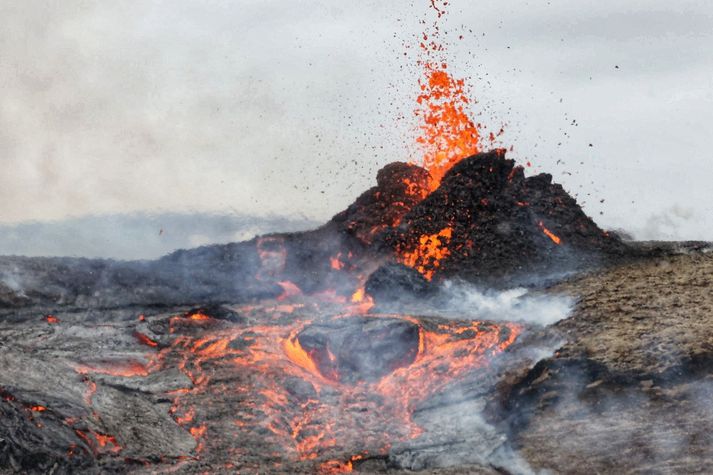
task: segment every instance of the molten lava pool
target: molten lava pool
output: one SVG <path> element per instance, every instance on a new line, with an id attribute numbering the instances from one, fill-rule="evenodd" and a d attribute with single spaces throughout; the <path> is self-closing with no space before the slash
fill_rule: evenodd
<path id="1" fill-rule="evenodd" d="M 266 461 L 274 469 L 301 466 L 327 472 L 349 471 L 355 460 L 386 453 L 394 442 L 420 437 L 424 430 L 413 421 L 413 411 L 432 396 L 445 391 L 461 378 L 474 377 L 490 365 L 496 356 L 514 342 L 520 330 L 517 325 L 470 321 L 454 321 L 398 315 L 325 315 L 319 304 L 304 302 L 239 307 L 213 315 L 208 311 L 193 311 L 162 321 L 145 318 L 146 331 L 135 333 L 138 342 L 152 352 L 149 363 L 133 376 L 144 377 L 148 374 L 178 368 L 192 383 L 170 392 L 172 418 L 195 438 L 196 446 L 183 463 L 195 463 L 205 457 L 230 469 L 265 468 Z M 93 371 L 106 375 L 110 370 L 86 365 L 77 370 L 90 379 Z M 116 365 L 116 376 L 127 375 L 125 366 Z"/>

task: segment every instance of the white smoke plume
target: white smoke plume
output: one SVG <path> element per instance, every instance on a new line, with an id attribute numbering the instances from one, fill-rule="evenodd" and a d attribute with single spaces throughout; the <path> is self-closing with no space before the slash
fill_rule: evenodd
<path id="1" fill-rule="evenodd" d="M 568 317 L 574 307 L 574 300 L 571 296 L 536 293 L 521 287 L 504 290 L 481 289 L 470 284 L 460 282 L 446 281 L 443 285 L 441 292 L 445 297 L 445 306 L 447 316 L 456 316 L 460 318 L 473 318 L 500 321 L 514 321 L 545 326 L 550 325 Z"/>

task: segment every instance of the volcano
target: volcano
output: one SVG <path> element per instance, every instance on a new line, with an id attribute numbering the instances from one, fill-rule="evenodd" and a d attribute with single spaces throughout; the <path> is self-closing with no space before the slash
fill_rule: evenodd
<path id="1" fill-rule="evenodd" d="M 437 189 L 428 193 L 428 171 L 402 162 L 388 165 L 377 174 L 377 185 L 363 193 L 355 202 L 320 228 L 305 232 L 267 235 L 245 242 L 178 251 L 156 261 L 136 263 L 93 260 L 7 258 L 3 266 L 6 273 L 32 275 L 22 281 L 22 295 L 8 288 L 0 292 L 0 302 L 9 307 L 56 304 L 101 307 L 124 305 L 182 305 L 249 301 L 278 297 L 287 291 L 314 294 L 329 292 L 347 301 L 365 285 L 370 274 L 377 271 L 368 286 L 373 294 L 387 297 L 391 289 L 416 289 L 415 296 L 427 294 L 430 283 L 452 278 L 492 286 L 526 283 L 533 275 L 540 282 L 544 277 L 598 266 L 633 252 L 617 237 L 600 229 L 547 173 L 525 178 L 523 169 L 506 158 L 503 150 L 497 150 L 464 159 L 446 173 Z M 393 266 L 413 269 L 417 276 L 407 270 L 395 271 Z M 363 292 L 354 300 L 366 298 Z"/>
<path id="2" fill-rule="evenodd" d="M 493 473 L 529 471 L 515 444 L 539 467 L 576 471 L 568 459 L 588 460 L 589 448 L 572 452 L 548 445 L 549 459 L 533 449 L 544 437 L 541 424 L 551 421 L 559 432 L 568 433 L 566 422 L 545 412 L 565 394 L 560 407 L 573 413 L 589 412 L 588 393 L 629 390 L 631 380 L 663 385 L 673 373 L 681 384 L 689 384 L 709 361 L 699 353 L 678 364 L 667 364 L 660 375 L 649 363 L 636 365 L 619 354 L 644 332 L 655 335 L 641 315 L 621 323 L 606 323 L 611 348 L 587 339 L 602 332 L 584 314 L 608 322 L 621 308 L 600 316 L 593 302 L 612 302 L 610 294 L 591 293 L 593 287 L 615 292 L 631 283 L 628 299 L 642 290 L 616 272 L 689 252 L 705 253 L 706 245 L 675 247 L 632 245 L 599 228 L 549 174 L 528 177 L 501 149 L 466 157 L 444 173 L 435 187 L 428 171 L 412 164 L 392 163 L 378 172 L 376 185 L 318 229 L 300 233 L 270 234 L 245 242 L 182 250 L 152 262 L 7 257 L 0 259 L 0 274 L 13 277 L 13 284 L 0 287 L 0 360 L 6 369 L 0 377 L 0 467 L 28 473 L 135 472 L 341 473 L 360 469 L 368 473 L 445 468 Z M 495 321 L 437 308 L 448 283 L 506 288 L 524 285 L 537 292 L 572 279 L 596 279 L 596 271 L 613 281 L 576 290 L 587 295 L 573 320 L 545 327 L 528 321 L 513 322 L 507 306 Z M 629 342 L 616 341 L 618 324 Z M 629 411 L 626 401 L 616 401 L 619 412 Z M 611 460 L 598 453 L 600 469 Z M 664 404 L 654 410 L 666 415 L 670 405 Z M 629 373 L 617 373 L 617 365 L 624 365 Z M 576 343 L 563 344 L 564 333 Z M 688 342 L 692 352 L 704 348 Z"/>

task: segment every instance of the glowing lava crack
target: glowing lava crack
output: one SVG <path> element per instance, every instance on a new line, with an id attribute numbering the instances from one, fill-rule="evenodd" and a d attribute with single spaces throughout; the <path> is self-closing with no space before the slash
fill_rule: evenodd
<path id="1" fill-rule="evenodd" d="M 235 324 L 203 314 L 190 314 L 172 318 L 169 325 L 174 342 L 157 353 L 150 367 L 152 372 L 175 366 L 193 382 L 193 386 L 174 391 L 171 412 L 176 422 L 195 437 L 197 444 L 194 456 L 222 460 L 226 467 L 250 468 L 251 454 L 268 451 L 274 467 L 304 463 L 321 471 L 332 472 L 350 469 L 355 456 L 386 454 L 393 443 L 418 437 L 423 431 L 411 417 L 420 403 L 445 390 L 450 385 L 489 366 L 495 356 L 513 343 L 520 331 L 518 325 L 427 319 L 396 315 L 336 316 L 310 321 L 304 315 L 321 312 L 318 305 L 244 306 L 238 310 L 250 321 L 257 316 L 262 324 Z M 212 435 L 234 433 L 233 443 Z M 255 469 L 267 462 L 263 456 Z"/>

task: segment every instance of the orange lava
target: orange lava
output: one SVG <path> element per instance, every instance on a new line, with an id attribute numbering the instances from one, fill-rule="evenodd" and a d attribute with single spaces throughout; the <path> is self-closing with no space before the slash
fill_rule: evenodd
<path id="1" fill-rule="evenodd" d="M 110 435 L 104 434 L 90 430 L 82 430 L 74 429 L 77 436 L 81 439 L 91 448 L 94 453 L 99 453 L 103 452 L 116 453 L 120 452 L 122 448 L 115 437 Z"/>
<path id="2" fill-rule="evenodd" d="M 464 90 L 464 79 L 454 79 L 447 71 L 445 63 L 424 63 L 426 79 L 419 82 L 421 92 L 417 99 L 419 107 L 415 113 L 422 119 L 421 132 L 416 142 L 423 148 L 422 166 L 428 170 L 431 176 L 428 190 L 433 191 L 439 187 L 442 178 L 451 167 L 462 159 L 479 152 L 479 133 L 477 127 L 468 115 L 466 108 L 470 102 Z"/>
<path id="3" fill-rule="evenodd" d="M 60 323 L 60 321 L 56 316 L 52 315 L 47 315 L 44 317 L 47 323 L 52 324 L 56 324 Z"/>
<path id="4" fill-rule="evenodd" d="M 298 335 L 311 321 L 305 315 L 320 314 L 323 303 L 307 301 L 284 310 L 287 305 L 245 306 L 241 313 L 258 312 L 260 324 L 233 324 L 199 313 L 172 317 L 169 323 L 179 331 L 189 331 L 191 336 L 175 332 L 172 343 L 153 354 L 150 364 L 116 361 L 88 364 L 77 368 L 87 385 L 85 401 L 90 408 L 96 385 L 90 378 L 89 373 L 107 374 L 117 376 L 141 376 L 169 367 L 176 367 L 192 382 L 191 386 L 174 390 L 166 395 L 174 399 L 169 412 L 177 423 L 196 439 L 196 449 L 184 459 L 198 459 L 207 451 L 227 463 L 235 463 L 244 454 L 250 460 L 253 456 L 239 445 L 228 449 L 223 445 L 216 445 L 210 433 L 224 433 L 228 425 L 240 440 L 253 440 L 260 429 L 260 445 L 273 448 L 278 467 L 283 463 L 314 463 L 313 469 L 325 474 L 350 472 L 362 455 L 346 456 L 343 450 L 358 447 L 373 454 L 385 453 L 392 443 L 418 437 L 423 431 L 413 420 L 413 412 L 419 404 L 472 372 L 480 371 L 490 365 L 494 357 L 514 342 L 521 330 L 517 324 L 451 321 L 425 323 L 409 316 L 367 314 L 366 318 L 401 318 L 417 326 L 419 333 L 418 351 L 411 363 L 394 370 L 377 381 L 341 382 L 337 374 L 321 374 L 318 364 L 299 342 Z M 119 453 L 122 449 L 115 437 L 75 427 L 75 433 L 96 453 Z M 214 417 L 213 406 L 227 397 L 239 397 L 240 403 L 230 403 L 231 421 Z M 207 325 L 193 319 L 194 315 L 202 315 L 212 323 Z M 307 388 L 295 392 L 296 380 Z M 352 313 L 328 318 L 348 318 Z M 93 417 L 100 422 L 100 415 L 93 411 Z"/>
<path id="5" fill-rule="evenodd" d="M 340 259 L 341 252 L 340 255 L 335 256 L 330 258 L 330 267 L 334 270 L 342 270 L 345 266 L 344 261 L 343 263 Z"/>
<path id="6" fill-rule="evenodd" d="M 283 290 L 282 294 L 276 298 L 279 301 L 283 301 L 289 298 L 297 296 L 302 294 L 301 289 L 295 284 L 289 281 L 282 281 L 277 283 Z"/>
<path id="7" fill-rule="evenodd" d="M 440 266 L 441 260 L 449 256 L 450 252 L 447 246 L 452 236 L 452 228 L 446 227 L 437 233 L 429 235 L 425 234 L 420 237 L 418 246 L 413 251 L 405 251 L 401 253 L 400 258 L 401 262 L 407 266 L 415 269 L 423 275 L 427 280 L 431 280 L 435 272 Z"/>
<path id="8" fill-rule="evenodd" d="M 428 170 L 431 176 L 429 191 L 437 189 L 445 173 L 457 162 L 479 152 L 480 133 L 477 126 L 467 113 L 471 102 L 463 79 L 455 78 L 448 70 L 448 65 L 443 52 L 445 48 L 439 37 L 441 32 L 436 24 L 431 35 L 424 34 L 419 45 L 423 59 L 419 63 L 423 69 L 423 78 L 419 80 L 420 93 L 417 98 L 417 107 L 413 113 L 420 118 L 420 133 L 416 140 L 422 151 L 421 165 Z M 437 13 L 439 18 L 444 15 L 447 2 L 438 2 L 432 0 L 431 6 Z M 443 3 L 440 7 L 436 3 Z"/>
<path id="9" fill-rule="evenodd" d="M 146 335 L 137 331 L 135 333 L 134 331 L 134 336 L 139 342 L 143 344 L 154 348 L 158 346 L 158 342 L 155 341 L 150 338 Z"/>
<path id="10" fill-rule="evenodd" d="M 75 371 L 80 374 L 85 375 L 91 373 L 122 377 L 133 377 L 137 376 L 142 377 L 147 376 L 149 372 L 147 365 L 135 360 L 117 360 L 115 361 L 108 361 L 92 364 L 83 364 L 75 367 Z"/>
<path id="11" fill-rule="evenodd" d="M 350 300 L 353 304 L 350 309 L 353 313 L 365 314 L 374 306 L 374 302 L 371 296 L 366 293 L 363 283 L 352 295 Z"/>
<path id="12" fill-rule="evenodd" d="M 560 245 L 561 243 L 561 238 L 555 234 L 545 227 L 542 221 L 540 221 L 538 225 L 545 235 L 551 239 L 555 244 Z"/>

